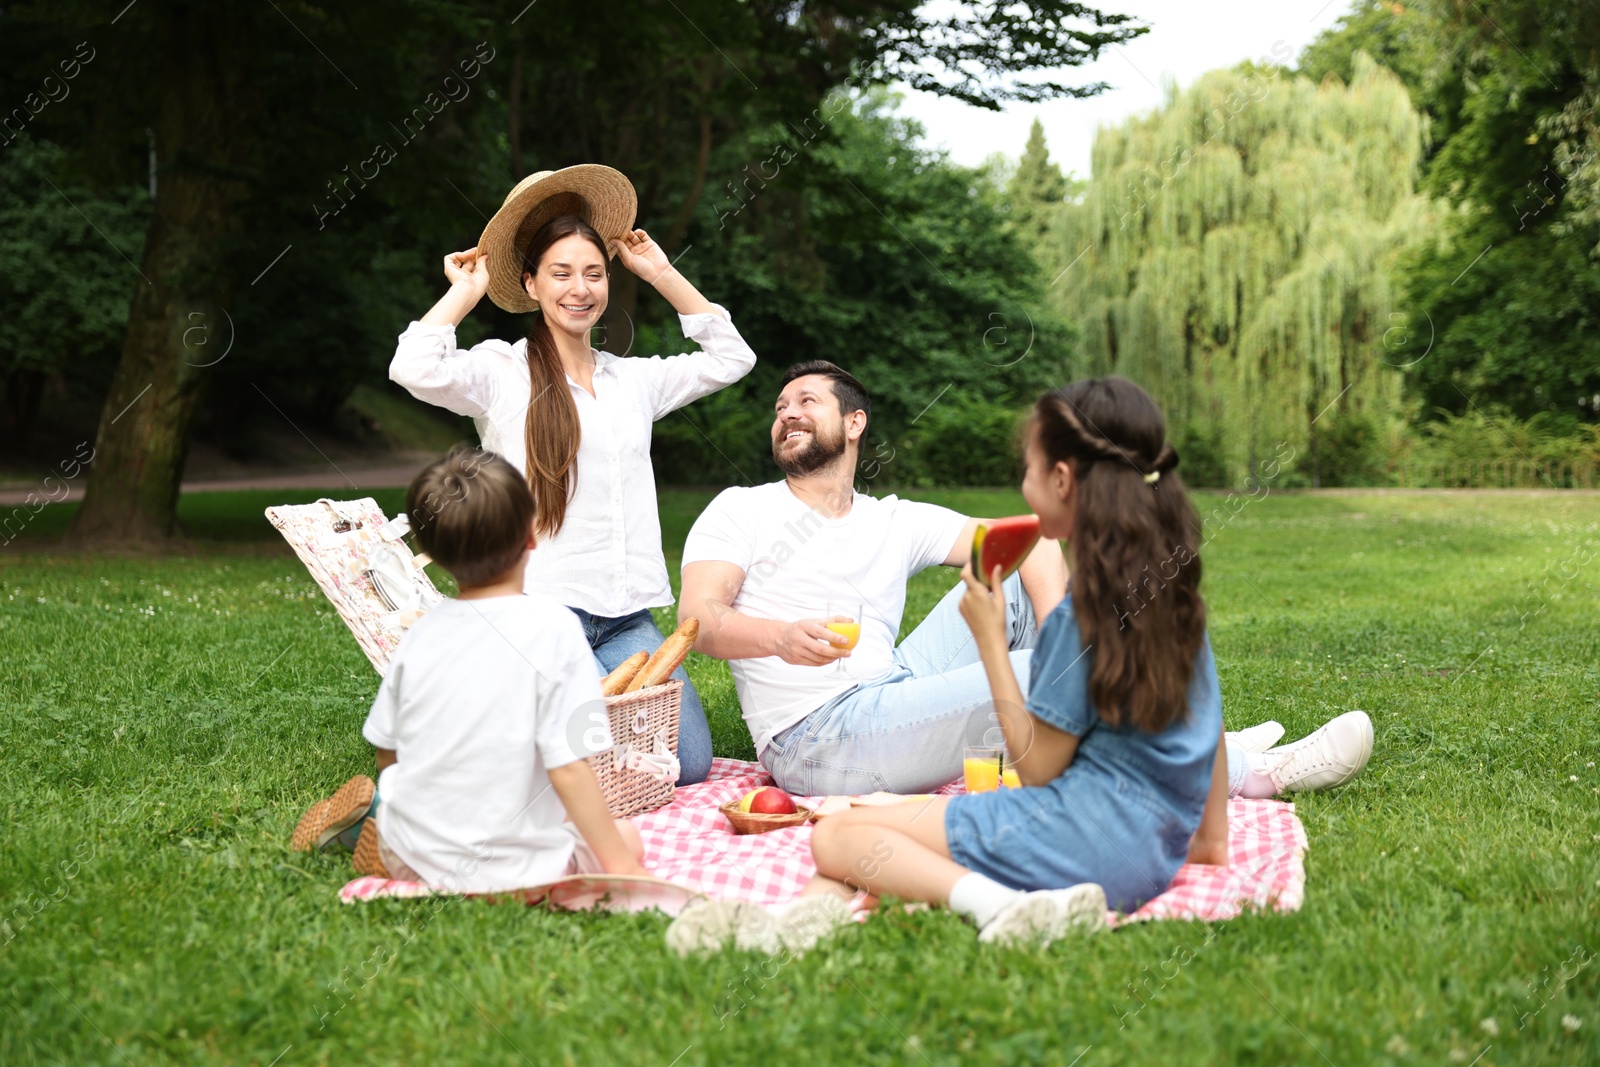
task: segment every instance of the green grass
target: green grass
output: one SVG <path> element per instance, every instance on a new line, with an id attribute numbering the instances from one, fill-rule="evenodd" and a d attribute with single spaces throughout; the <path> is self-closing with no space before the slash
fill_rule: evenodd
<path id="1" fill-rule="evenodd" d="M 1372 712 L 1378 738 L 1371 768 L 1347 789 L 1299 800 L 1310 843 L 1306 905 L 1296 915 L 1253 914 L 1213 927 L 1164 921 L 1038 952 L 989 950 L 948 913 L 884 914 L 793 962 L 737 953 L 683 962 L 665 952 L 659 916 L 574 916 L 466 901 L 338 905 L 347 859 L 289 853 L 287 835 L 304 804 L 371 761 L 357 730 L 378 680 L 310 580 L 259 517 L 280 492 L 189 496 L 181 509 L 195 539 L 187 555 L 113 559 L 49 553 L 67 511 L 48 508 L 0 561 L 0 1064 L 104 1064 L 842 1064 L 1295 1063 L 1574 1063 L 1600 1060 L 1600 785 L 1599 499 L 1597 495 L 1275 495 L 1211 525 L 1204 584 L 1229 725 L 1279 718 L 1294 736 L 1353 706 Z M 723 754 L 749 755 L 725 666 L 697 656 L 690 661 Z M 662 493 L 671 569 L 688 524 L 711 494 Z M 955 576 L 939 569 L 912 581 L 907 628 L 925 613 Z M 973 512 L 1015 513 L 1015 493 L 925 493 Z"/>

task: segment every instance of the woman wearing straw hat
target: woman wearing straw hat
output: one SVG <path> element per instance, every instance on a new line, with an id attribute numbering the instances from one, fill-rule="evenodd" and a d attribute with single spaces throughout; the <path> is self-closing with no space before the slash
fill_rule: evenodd
<path id="1" fill-rule="evenodd" d="M 620 172 L 597 164 L 532 174 L 512 190 L 474 248 L 444 258 L 450 290 L 400 337 L 389 376 L 418 398 L 473 418 L 484 448 L 502 454 L 527 477 L 537 508 L 536 544 L 527 566 L 527 588 L 555 597 L 577 613 L 601 669 L 608 672 L 637 651 L 653 651 L 664 640 L 648 609 L 673 603 L 663 552 L 649 448 L 652 422 L 745 376 L 757 360 L 723 308 L 711 303 L 678 272 L 644 231 L 632 229 L 637 204 L 633 187 Z M 678 311 L 683 334 L 700 344 L 701 351 L 672 357 L 622 358 L 590 347 L 590 333 L 608 304 L 608 253 L 655 289 Z M 682 666 L 673 675 L 684 682 L 679 738 L 680 784 L 700 782 L 710 770 L 711 738 L 702 705 Z M 513 342 L 489 340 L 464 351 L 456 347 L 455 328 L 486 293 L 502 310 L 534 313 L 527 337 Z"/>

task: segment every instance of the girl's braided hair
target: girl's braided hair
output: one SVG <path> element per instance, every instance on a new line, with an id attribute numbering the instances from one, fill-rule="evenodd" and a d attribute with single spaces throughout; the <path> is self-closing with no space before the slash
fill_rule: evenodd
<path id="1" fill-rule="evenodd" d="M 1200 523 L 1176 469 L 1180 458 L 1166 438 L 1164 417 L 1150 396 L 1132 381 L 1114 376 L 1077 382 L 1044 395 L 1037 401 L 1033 419 L 1038 445 L 1050 463 L 1069 462 L 1076 481 L 1071 596 L 1084 647 L 1093 651 L 1089 694 L 1103 720 L 1116 727 L 1126 723 L 1157 733 L 1188 714 L 1187 693 L 1205 630 L 1206 606 L 1199 593 L 1201 566 L 1196 543 Z"/>

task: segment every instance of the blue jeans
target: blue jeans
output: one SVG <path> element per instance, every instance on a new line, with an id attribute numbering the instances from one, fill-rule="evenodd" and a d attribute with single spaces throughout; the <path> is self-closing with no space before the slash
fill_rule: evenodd
<path id="1" fill-rule="evenodd" d="M 648 608 L 617 618 L 596 616 L 580 609 L 570 608 L 578 618 L 601 671 L 608 673 L 639 651 L 652 653 L 665 641 Z M 670 676 L 683 682 L 678 740 L 680 775 L 677 785 L 684 786 L 703 782 L 709 773 L 712 759 L 712 743 L 708 723 L 700 699 L 684 668 L 681 664 Z"/>
<path id="2" fill-rule="evenodd" d="M 926 793 L 961 776 L 965 745 L 998 746 L 1004 741 L 994 711 L 991 690 L 976 644 L 958 606 L 966 586 L 960 581 L 894 651 L 895 666 L 886 676 L 839 694 L 803 720 L 775 735 L 760 758 L 781 788 L 801 796 L 858 795 L 883 790 L 900 793 Z M 1007 599 L 1009 656 L 1024 696 L 1028 690 L 1032 650 L 1038 640 L 1038 622 L 1016 573 L 1003 586 Z"/>

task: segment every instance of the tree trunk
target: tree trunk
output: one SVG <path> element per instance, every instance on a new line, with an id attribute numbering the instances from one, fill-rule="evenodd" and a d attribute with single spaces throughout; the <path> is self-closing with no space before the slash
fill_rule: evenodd
<path id="1" fill-rule="evenodd" d="M 83 502 L 67 531 L 67 543 L 87 547 L 164 544 L 178 534 L 178 492 L 192 424 L 215 352 L 225 347 L 229 321 L 223 313 L 235 284 L 222 250 L 235 225 L 235 211 L 247 192 L 242 170 L 248 161 L 256 109 L 244 105 L 250 78 L 223 13 L 203 5 L 166 7 L 162 12 L 162 81 L 156 140 L 165 166 L 128 317 L 128 331 L 101 418 Z"/>
<path id="2" fill-rule="evenodd" d="M 715 65 L 708 59 L 702 58 L 698 65 L 697 78 L 702 110 L 698 126 L 698 145 L 690 189 L 672 222 L 663 246 L 671 257 L 679 254 L 678 246 L 688 231 L 704 189 L 712 146 L 712 122 L 707 104 L 715 82 Z"/>
<path id="3" fill-rule="evenodd" d="M 608 306 L 604 319 L 604 350 L 620 355 L 631 350 L 636 332 L 640 286 L 638 278 L 620 265 L 612 270 Z M 700 119 L 700 137 L 694 172 L 689 193 L 664 237 L 658 242 L 670 259 L 675 259 L 684 251 L 679 246 L 692 220 L 693 214 L 704 187 L 711 147 L 711 122 L 708 116 Z M 645 198 L 641 198 L 640 226 L 645 214 Z"/>
<path id="4" fill-rule="evenodd" d="M 680 254 L 680 246 L 692 221 L 705 184 L 712 145 L 712 124 L 709 115 L 702 115 L 699 121 L 699 139 L 693 175 L 689 191 L 674 218 L 662 246 L 670 257 Z"/>
<path id="5" fill-rule="evenodd" d="M 664 231 L 658 230 L 652 234 L 669 259 L 676 260 L 684 250 L 680 246 L 690 226 L 705 185 L 712 146 L 712 123 L 709 114 L 702 113 L 698 125 L 698 142 L 689 191 Z M 641 288 L 637 277 L 620 266 L 612 271 L 608 308 L 604 318 L 604 340 L 606 350 L 619 355 L 631 350 L 635 338 Z M 608 158 L 625 173 L 629 173 L 641 150 L 639 143 L 640 133 L 631 113 L 621 117 L 621 135 L 612 146 Z M 660 164 L 650 168 L 649 184 L 638 191 L 639 209 L 635 225 L 642 228 L 654 215 L 657 193 L 661 185 L 662 170 Z M 699 65 L 697 80 L 703 99 L 713 86 L 715 65 L 703 60 Z M 654 101 L 655 129 L 659 137 L 671 103 L 664 97 Z"/>
<path id="6" fill-rule="evenodd" d="M 220 250 L 236 225 L 236 209 L 248 192 L 240 171 L 249 159 L 253 110 L 242 106 L 249 76 L 223 13 L 201 5 L 165 8 L 161 13 L 162 80 L 156 132 L 163 172 L 131 306 L 121 358 L 102 412 L 84 501 L 67 532 L 69 542 L 85 546 L 162 543 L 177 533 L 175 514 L 188 437 L 212 360 L 207 354 L 221 348 L 233 278 Z M 208 334 L 204 347 L 189 344 L 197 327 Z"/>

